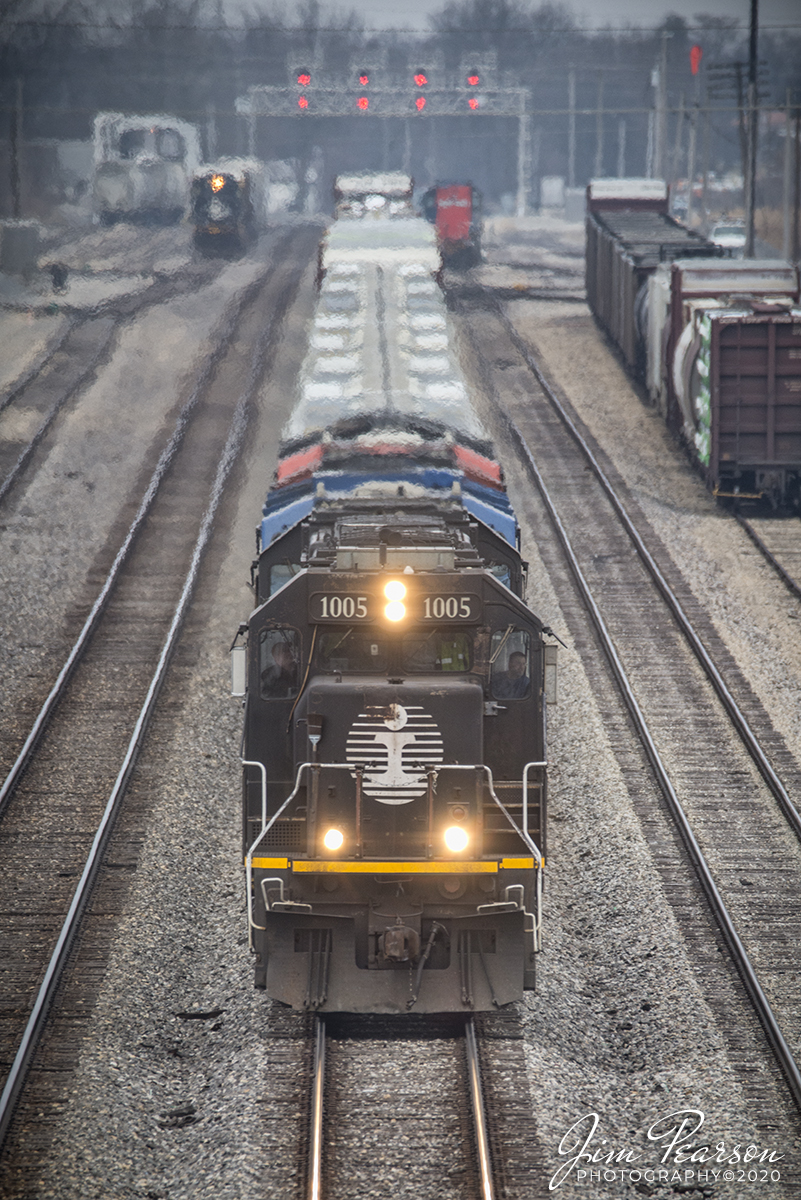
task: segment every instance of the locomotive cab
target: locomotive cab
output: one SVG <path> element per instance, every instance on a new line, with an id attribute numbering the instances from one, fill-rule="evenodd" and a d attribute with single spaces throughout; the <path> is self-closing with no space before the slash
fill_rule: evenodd
<path id="1" fill-rule="evenodd" d="M 248 877 L 251 945 L 256 955 L 256 983 L 287 1004 L 330 1011 L 422 1012 L 488 1009 L 515 999 L 534 984 L 545 848 L 545 646 L 542 623 L 478 556 L 472 542 L 424 507 L 398 515 L 367 504 L 359 515 L 320 511 L 263 553 L 258 567 L 267 594 L 248 622 L 244 772 L 243 845 Z M 292 547 L 285 574 L 266 584 L 283 551 Z"/>

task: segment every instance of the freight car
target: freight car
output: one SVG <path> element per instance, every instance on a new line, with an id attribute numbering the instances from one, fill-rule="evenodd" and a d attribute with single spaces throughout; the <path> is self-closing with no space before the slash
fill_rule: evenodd
<path id="1" fill-rule="evenodd" d="M 435 226 L 443 266 L 456 270 L 466 270 L 481 262 L 481 193 L 470 184 L 435 185 L 424 193 L 420 202 L 421 211 L 426 220 Z"/>
<path id="2" fill-rule="evenodd" d="M 437 260 L 429 226 L 413 218 L 383 221 L 336 221 L 324 246 L 322 283 L 297 405 L 289 423 L 258 532 L 259 553 L 252 572 L 257 606 L 238 634 L 234 691 L 245 696 L 243 842 L 247 876 L 249 933 L 257 985 L 296 1009 L 390 1013 L 488 1010 L 518 998 L 535 982 L 534 959 L 540 944 L 546 808 L 545 692 L 555 699 L 555 649 L 548 628 L 524 603 L 525 565 L 519 556 L 517 527 L 490 444 L 471 406 L 450 346 L 443 299 L 431 276 Z"/>
<path id="3" fill-rule="evenodd" d="M 646 313 L 647 281 L 660 263 L 678 258 L 719 256 L 723 251 L 697 233 L 683 226 L 668 214 L 668 187 L 663 181 L 648 179 L 592 180 L 587 188 L 586 251 L 586 287 L 588 303 L 597 320 L 618 348 L 629 370 L 640 378 L 644 377 L 646 366 Z"/>
<path id="4" fill-rule="evenodd" d="M 187 213 L 192 174 L 200 162 L 200 149 L 197 129 L 191 124 L 170 116 L 132 116 L 106 112 L 96 115 L 93 132 L 94 154 L 93 199 L 96 214 L 102 224 L 111 224 L 120 220 L 155 223 L 179 222 Z"/>
<path id="5" fill-rule="evenodd" d="M 685 229 L 666 215 L 667 190 L 660 180 L 603 180 L 589 184 L 587 228 L 587 293 L 590 307 L 602 328 L 613 339 L 631 373 L 644 385 L 672 430 L 683 440 L 713 494 L 730 499 L 762 500 L 775 507 L 798 508 L 801 504 L 801 352 L 801 317 L 798 270 L 777 260 L 760 261 L 726 258 L 722 248 Z"/>
<path id="6" fill-rule="evenodd" d="M 786 506 L 796 510 L 801 502 L 801 312 L 797 269 L 779 261 L 692 259 L 660 265 L 648 283 L 648 385 L 651 396 L 671 428 L 683 437 L 709 488 L 720 497 L 764 499 L 775 508 Z"/>

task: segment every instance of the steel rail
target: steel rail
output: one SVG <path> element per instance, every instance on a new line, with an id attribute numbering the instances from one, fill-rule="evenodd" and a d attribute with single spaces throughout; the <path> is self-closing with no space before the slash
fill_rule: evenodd
<path id="1" fill-rule="evenodd" d="M 143 526 L 161 484 L 182 443 L 191 415 L 221 358 L 227 349 L 243 310 L 277 268 L 272 263 L 237 299 L 230 311 L 217 344 L 208 356 L 191 392 L 179 414 L 171 437 L 161 454 L 135 516 L 88 616 L 57 678 L 43 704 L 15 761 L 0 788 L 0 820 L 4 814 L 14 790 L 29 763 L 41 736 L 62 696 L 77 665 L 85 651 L 103 613 L 122 569 Z"/>
<path id="2" fill-rule="evenodd" d="M 792 594 L 801 600 L 801 586 L 786 570 L 779 562 L 748 520 L 738 513 L 734 513 L 735 518 L 766 559 L 769 564 L 779 576 Z"/>
<path id="3" fill-rule="evenodd" d="M 513 343 L 534 375 L 560 418 L 568 429 L 586 458 L 624 527 L 637 552 L 671 611 L 681 631 L 727 712 L 742 742 L 779 805 L 796 837 L 801 841 L 801 817 L 773 766 L 690 621 L 621 503 L 614 489 L 590 448 L 545 378 L 538 364 L 506 314 L 494 306 Z M 510 420 L 518 440 L 523 444 L 522 436 Z"/>
<path id="4" fill-rule="evenodd" d="M 713 877 L 657 749 L 643 714 L 639 706 L 608 629 L 581 569 L 569 538 L 526 441 L 515 423 L 507 416 L 506 421 L 538 488 L 570 567 L 597 631 L 619 687 L 674 820 L 677 825 L 707 899 L 775 1056 L 785 1074 L 795 1104 L 801 1111 L 801 1073 L 754 971 L 753 967 Z"/>
<path id="5" fill-rule="evenodd" d="M 321 1194 L 323 1134 L 323 1107 L 325 1076 L 325 1021 L 317 1015 L 315 1025 L 315 1049 L 310 1120 L 310 1146 L 306 1194 L 307 1200 L 320 1200 Z"/>
<path id="6" fill-rule="evenodd" d="M 54 338 L 47 343 L 44 350 L 35 362 L 17 378 L 9 384 L 0 398 L 0 414 L 17 399 L 22 391 L 43 372 L 70 336 L 85 318 L 68 316 L 66 328 Z"/>
<path id="7" fill-rule="evenodd" d="M 271 322 L 258 341 L 252 358 L 249 378 L 234 410 L 228 436 L 218 464 L 207 507 L 202 520 L 181 594 L 157 665 L 127 748 L 125 756 L 96 833 L 80 880 L 38 993 L 27 1025 L 0 1098 L 0 1147 L 4 1141 L 52 1002 L 69 957 L 69 953 L 102 863 L 103 852 L 108 842 L 129 780 L 134 768 L 188 610 L 204 552 L 210 537 L 214 519 L 222 497 L 226 480 L 240 452 L 247 426 L 250 404 L 263 372 L 267 351 L 275 323 Z M 259 276 L 259 284 L 247 289 L 247 293 L 256 293 L 268 272 Z"/>
<path id="8" fill-rule="evenodd" d="M 474 1018 L 467 1019 L 465 1030 L 466 1050 L 470 1094 L 478 1159 L 481 1200 L 494 1200 L 491 1160 L 481 1079 L 477 1039 Z"/>

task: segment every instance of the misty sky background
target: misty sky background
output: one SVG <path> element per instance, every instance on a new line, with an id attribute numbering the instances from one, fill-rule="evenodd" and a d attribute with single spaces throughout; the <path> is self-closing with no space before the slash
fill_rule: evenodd
<path id="1" fill-rule="evenodd" d="M 750 0 L 674 0 L 668 3 L 657 0 L 577 0 L 564 5 L 581 27 L 590 28 L 635 26 L 641 28 L 657 28 L 670 13 L 678 15 L 695 25 L 700 14 L 737 19 L 746 28 L 750 22 Z M 430 30 L 428 18 L 443 7 L 443 0 L 356 0 L 339 0 L 328 6 L 341 12 L 355 11 L 372 29 L 405 29 L 426 32 Z M 759 0 L 759 21 L 761 27 L 791 27 L 801 30 L 801 0 Z M 226 11 L 232 19 L 254 8 L 252 0 L 227 0 Z M 291 16 L 292 5 L 285 9 Z"/>

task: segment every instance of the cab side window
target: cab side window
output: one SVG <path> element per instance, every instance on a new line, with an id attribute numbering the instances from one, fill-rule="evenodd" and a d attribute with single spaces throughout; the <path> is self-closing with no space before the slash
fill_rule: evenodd
<path id="1" fill-rule="evenodd" d="M 299 687 L 300 663 L 300 648 L 298 631 L 288 628 L 274 628 L 262 631 L 260 641 L 260 693 L 263 698 L 284 698 L 297 696 Z"/>
<path id="2" fill-rule="evenodd" d="M 492 696 L 496 699 L 523 699 L 529 696 L 531 691 L 530 665 L 530 638 L 527 632 L 510 627 L 504 631 L 496 631 L 492 637 L 490 660 L 491 677 L 490 682 Z"/>

